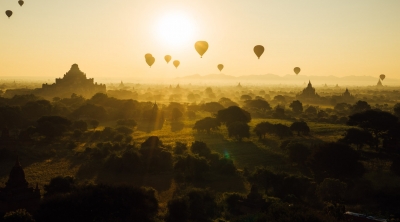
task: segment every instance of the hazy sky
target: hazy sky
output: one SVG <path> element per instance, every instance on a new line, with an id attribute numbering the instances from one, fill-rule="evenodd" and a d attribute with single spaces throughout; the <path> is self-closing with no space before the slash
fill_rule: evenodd
<path id="1" fill-rule="evenodd" d="M 246 0 L 95 0 L 26 0 L 24 6 L 20 7 L 15 0 L 2 0 L 0 6 L 3 14 L 0 18 L 0 76 L 46 76 L 53 78 L 62 76 L 73 63 L 78 63 L 80 67 L 89 77 L 125 79 L 155 77 L 171 77 L 198 74 L 202 75 L 218 73 L 217 64 L 222 63 L 225 67 L 222 73 L 236 76 L 240 75 L 261 74 L 294 75 L 293 68 L 299 66 L 302 70 L 299 75 L 333 75 L 337 76 L 358 75 L 379 76 L 382 72 L 388 77 L 400 78 L 400 0 Z M 210 47 L 202 59 L 194 49 L 194 43 L 199 40 L 208 41 Z M 259 44 L 265 46 L 265 51 L 259 61 L 253 52 L 253 47 Z M 144 57 L 144 53 L 152 53 L 156 60 L 152 68 L 147 67 Z M 169 53 L 173 60 L 178 59 L 181 63 L 178 69 L 172 66 L 172 61 L 167 65 L 163 57 Z M 3 11 L 10 9 L 15 13 L 9 20 Z"/>

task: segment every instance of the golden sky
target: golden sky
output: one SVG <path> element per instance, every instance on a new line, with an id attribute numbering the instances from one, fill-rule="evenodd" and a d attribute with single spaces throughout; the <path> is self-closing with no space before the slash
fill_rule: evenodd
<path id="1" fill-rule="evenodd" d="M 0 76 L 43 76 L 51 78 L 61 77 L 76 62 L 88 77 L 100 78 L 135 79 L 163 77 L 173 77 L 197 74 L 204 75 L 218 73 L 217 64 L 224 64 L 223 74 L 234 76 L 256 74 L 294 75 L 293 68 L 299 66 L 302 70 L 299 75 L 341 76 L 356 75 L 378 76 L 383 73 L 392 78 L 400 78 L 400 0 L 394 0 L 206 0 L 93 0 L 89 1 L 77 0 L 26 0 L 22 8 L 17 4 L 17 0 L 2 0 L 0 4 L 3 13 L 0 17 Z M 209 42 L 209 49 L 201 59 L 195 50 L 194 43 L 200 39 Z M 147 67 L 144 57 L 145 53 L 152 53 L 156 60 L 152 68 Z M 253 51 L 254 45 L 264 45 L 265 51 L 258 61 Z M 168 64 L 163 60 L 166 54 L 172 55 L 172 61 Z M 9 20 L 4 12 L 8 9 L 15 12 Z M 181 61 L 177 70 L 171 63 L 176 59 Z"/>

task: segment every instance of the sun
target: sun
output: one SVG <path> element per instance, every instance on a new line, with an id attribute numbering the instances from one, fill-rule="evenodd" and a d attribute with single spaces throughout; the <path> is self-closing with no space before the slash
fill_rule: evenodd
<path id="1" fill-rule="evenodd" d="M 182 46 L 189 42 L 192 38 L 194 34 L 195 30 L 193 23 L 187 15 L 180 13 L 174 13 L 172 14 L 168 14 L 161 17 L 157 25 L 157 38 L 166 44 L 176 47 L 178 46 Z"/>

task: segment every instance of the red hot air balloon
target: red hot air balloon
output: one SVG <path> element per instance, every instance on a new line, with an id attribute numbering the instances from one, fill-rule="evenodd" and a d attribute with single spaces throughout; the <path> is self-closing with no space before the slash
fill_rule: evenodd
<path id="1" fill-rule="evenodd" d="M 258 59 L 260 58 L 264 51 L 264 47 L 261 45 L 256 45 L 253 50 L 256 55 L 257 55 Z"/>
<path id="2" fill-rule="evenodd" d="M 202 59 L 203 54 L 207 51 L 209 46 L 207 42 L 205 41 L 197 41 L 195 44 L 195 48 L 198 53 L 199 53 L 201 57 Z"/>
<path id="3" fill-rule="evenodd" d="M 13 12 L 11 10 L 7 10 L 5 13 L 8 17 L 9 18 L 12 16 Z"/>

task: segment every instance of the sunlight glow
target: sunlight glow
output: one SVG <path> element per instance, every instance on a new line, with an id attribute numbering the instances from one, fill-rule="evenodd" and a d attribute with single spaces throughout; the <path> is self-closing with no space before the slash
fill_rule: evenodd
<path id="1" fill-rule="evenodd" d="M 194 29 L 193 23 L 188 17 L 183 14 L 177 13 L 172 14 L 168 14 L 161 18 L 157 25 L 157 37 L 165 43 L 175 47 L 184 45 L 188 43 L 191 39 L 193 37 L 195 28 Z"/>

